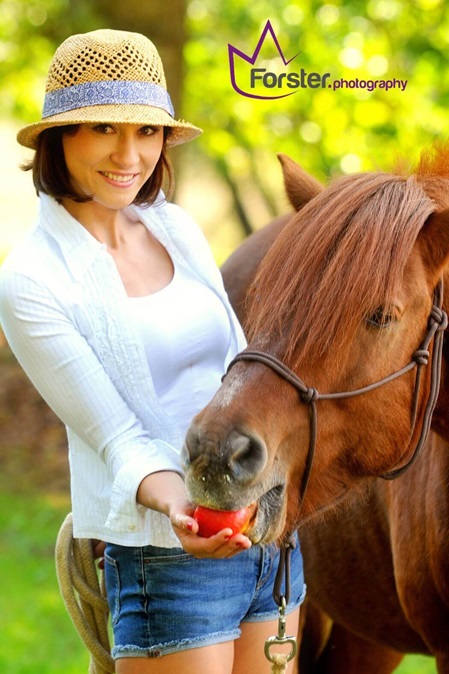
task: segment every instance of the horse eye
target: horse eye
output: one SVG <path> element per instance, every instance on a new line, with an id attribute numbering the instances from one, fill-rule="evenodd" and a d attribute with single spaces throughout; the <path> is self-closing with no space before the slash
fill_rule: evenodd
<path id="1" fill-rule="evenodd" d="M 384 328 L 390 326 L 395 320 L 395 316 L 393 311 L 386 308 L 380 305 L 373 313 L 366 318 L 366 321 L 368 324 L 377 328 Z"/>

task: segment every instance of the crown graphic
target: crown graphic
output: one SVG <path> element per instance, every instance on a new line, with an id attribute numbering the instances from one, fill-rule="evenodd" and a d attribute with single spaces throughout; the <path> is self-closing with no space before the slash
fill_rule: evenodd
<path id="1" fill-rule="evenodd" d="M 237 82 L 236 71 L 237 59 L 240 59 L 254 67 L 264 44 L 265 40 L 271 38 L 282 61 L 285 68 L 302 52 L 299 52 L 289 59 L 286 59 L 273 28 L 271 22 L 268 20 L 263 30 L 252 56 L 246 54 L 228 43 L 228 49 L 231 83 L 235 91 L 240 94 L 247 97 L 257 99 L 277 99 L 292 95 L 294 91 L 286 93 L 270 94 L 261 95 L 248 91 L 249 88 L 255 88 L 255 82 L 263 79 L 266 88 L 271 88 L 276 85 L 281 88 L 281 84 L 286 82 L 288 76 L 286 72 L 282 73 L 279 78 L 273 73 L 265 73 L 262 78 L 265 69 L 251 68 L 251 82 L 245 91 Z M 270 80 L 267 76 L 271 76 Z"/>

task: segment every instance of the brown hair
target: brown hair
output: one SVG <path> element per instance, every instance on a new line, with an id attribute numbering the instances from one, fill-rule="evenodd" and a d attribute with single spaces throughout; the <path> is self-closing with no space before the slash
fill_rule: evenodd
<path id="1" fill-rule="evenodd" d="M 62 137 L 64 133 L 75 134 L 79 126 L 78 124 L 47 128 L 38 135 L 37 146 L 33 159 L 23 165 L 22 169 L 26 171 L 31 170 L 34 184 L 37 193 L 42 192 L 53 197 L 60 203 L 63 198 L 69 198 L 79 202 L 86 202 L 92 200 L 92 196 L 79 194 L 73 187 L 65 160 L 62 143 Z M 165 184 L 167 199 L 171 196 L 174 186 L 174 176 L 172 166 L 166 150 L 166 143 L 171 131 L 168 127 L 164 127 L 164 142 L 160 158 L 152 174 L 139 191 L 133 203 L 140 206 L 147 207 L 154 203 L 161 188 Z"/>

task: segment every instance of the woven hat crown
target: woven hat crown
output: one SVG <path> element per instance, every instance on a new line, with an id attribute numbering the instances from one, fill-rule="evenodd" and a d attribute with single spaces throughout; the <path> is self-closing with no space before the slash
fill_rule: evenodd
<path id="1" fill-rule="evenodd" d="M 41 120 L 20 129 L 17 135 L 18 143 L 36 150 L 40 133 L 52 127 L 89 123 L 123 123 L 161 126 L 170 129 L 166 141 L 167 147 L 190 141 L 202 133 L 201 129 L 183 120 L 176 120 L 171 100 L 167 90 L 162 62 L 155 46 L 146 36 L 132 32 L 101 29 L 83 34 L 74 35 L 65 40 L 56 51 L 52 60 L 47 77 L 45 96 Z"/>
<path id="2" fill-rule="evenodd" d="M 162 62 L 154 44 L 146 37 L 137 33 L 104 29 L 90 32 L 90 33 L 72 36 L 65 40 L 55 52 L 47 77 L 46 92 L 81 84 L 98 81 L 119 80 L 151 82 L 167 88 Z"/>

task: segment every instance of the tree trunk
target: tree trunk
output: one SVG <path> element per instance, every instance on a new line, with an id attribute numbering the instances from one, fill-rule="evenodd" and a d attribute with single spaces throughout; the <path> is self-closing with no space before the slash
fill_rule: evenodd
<path id="1" fill-rule="evenodd" d="M 162 58 L 167 81 L 167 87 L 171 97 L 177 119 L 182 116 L 181 107 L 183 84 L 183 50 L 185 42 L 185 30 L 186 0 L 164 0 L 164 2 L 154 2 L 150 0 L 127 0 L 123 2 L 110 2 L 110 0 L 97 0 L 96 9 L 105 17 L 105 25 L 111 28 L 138 32 L 145 35 L 154 42 Z"/>

